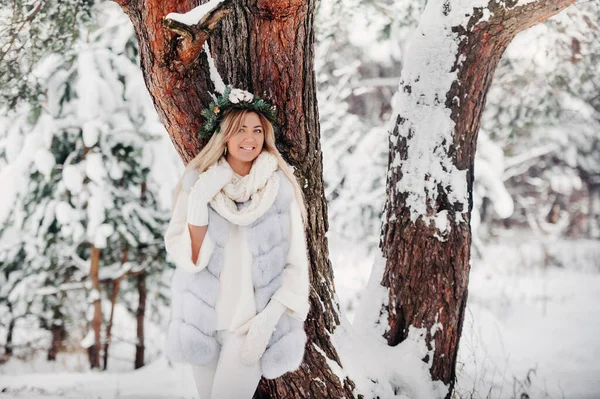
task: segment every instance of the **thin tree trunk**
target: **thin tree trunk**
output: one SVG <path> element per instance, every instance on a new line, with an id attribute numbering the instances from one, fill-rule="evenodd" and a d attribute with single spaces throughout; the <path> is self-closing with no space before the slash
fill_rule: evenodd
<path id="1" fill-rule="evenodd" d="M 599 190 L 598 189 L 600 186 L 593 183 L 588 180 L 587 184 L 588 190 L 588 204 L 587 227 L 587 235 L 590 239 L 594 238 L 594 229 L 596 213 L 595 210 L 595 202 L 596 196 Z"/>
<path id="2" fill-rule="evenodd" d="M 111 334 L 114 317 L 114 313 L 115 307 L 117 301 L 120 288 L 120 284 L 121 278 L 112 281 L 111 302 L 111 307 L 109 319 L 106 328 L 106 335 L 104 344 L 103 359 L 103 370 L 107 370 L 109 348 L 111 341 Z"/>
<path id="3" fill-rule="evenodd" d="M 402 74 L 399 108 L 393 118 L 395 124 L 390 136 L 390 153 L 388 166 L 387 197 L 380 246 L 386 259 L 386 267 L 381 284 L 389 289 L 387 304 L 382 304 L 382 310 L 388 314 L 389 326 L 384 335 L 393 347 L 407 338 L 410 326 L 426 328 L 426 341 L 433 353 L 433 359 L 428 355 L 423 359 L 430 362 L 432 377 L 449 385 L 449 398 L 454 385 L 456 360 L 467 298 L 471 237 L 470 226 L 474 159 L 478 132 L 488 90 L 497 64 L 505 49 L 517 33 L 546 19 L 571 4 L 574 0 L 541 0 L 519 7 L 509 8 L 513 2 L 500 5 L 490 2 L 487 8 L 488 21 L 481 21 L 482 9 L 453 10 L 454 2 L 429 1 L 425 11 L 433 9 L 439 23 L 447 24 L 442 15 L 462 22 L 445 31 L 430 22 L 426 34 L 431 34 L 430 40 L 438 40 L 436 32 L 455 37 L 454 64 L 445 70 L 456 77 L 449 86 L 432 94 L 426 90 L 437 89 L 436 82 L 419 82 L 421 77 L 428 77 L 433 68 L 438 68 L 438 78 L 444 79 L 437 62 L 429 62 L 439 56 L 440 48 L 433 46 L 428 54 L 427 47 L 413 46 L 405 60 L 421 64 L 411 65 L 413 71 L 419 71 L 418 76 Z M 439 165 L 440 169 L 424 174 L 420 184 L 411 180 L 420 171 L 408 163 L 410 153 L 418 150 L 418 140 L 434 140 L 441 129 L 435 122 L 433 110 L 446 107 L 454 127 L 441 133 L 446 134 L 430 155 L 430 163 Z M 457 199 L 459 192 L 465 192 L 465 202 Z M 437 180 L 438 175 L 449 176 L 446 180 Z M 451 160 L 446 164 L 442 163 L 444 158 Z M 424 126 L 418 133 L 414 130 Z"/>
<path id="4" fill-rule="evenodd" d="M 51 335 L 51 342 L 50 347 L 47 354 L 47 361 L 55 361 L 58 353 L 63 347 L 65 338 L 67 337 L 67 332 L 65 329 L 64 325 L 59 325 L 53 324 L 50 329 Z"/>
<path id="5" fill-rule="evenodd" d="M 6 361 L 12 356 L 13 352 L 13 335 L 15 324 L 15 319 L 13 316 L 13 310 L 11 302 L 7 302 L 7 305 L 10 316 L 10 319 L 7 331 L 5 347 L 5 359 Z"/>
<path id="6" fill-rule="evenodd" d="M 115 308 L 118 298 L 120 287 L 120 281 L 127 276 L 123 275 L 118 277 L 112 281 L 111 302 L 111 307 L 109 319 L 106 328 L 106 334 L 104 346 L 103 361 L 103 370 L 107 370 L 108 354 L 112 336 L 111 334 L 114 317 L 114 312 Z M 128 257 L 128 248 L 124 248 L 121 260 L 121 266 L 127 261 Z"/>
<path id="7" fill-rule="evenodd" d="M 99 279 L 99 271 L 100 251 L 101 250 L 92 245 L 91 248 L 91 260 L 90 277 L 92 284 L 92 294 L 94 298 L 94 313 L 92 321 L 92 329 L 93 327 L 95 341 L 89 351 L 91 368 L 100 368 L 101 331 L 102 319 L 101 299 Z"/>
<path id="8" fill-rule="evenodd" d="M 134 368 L 137 369 L 143 367 L 145 363 L 145 349 L 144 326 L 145 315 L 147 295 L 146 280 L 146 273 L 145 271 L 137 276 L 137 287 L 139 300 L 138 307 L 136 314 L 137 328 L 137 332 L 136 351 Z"/>

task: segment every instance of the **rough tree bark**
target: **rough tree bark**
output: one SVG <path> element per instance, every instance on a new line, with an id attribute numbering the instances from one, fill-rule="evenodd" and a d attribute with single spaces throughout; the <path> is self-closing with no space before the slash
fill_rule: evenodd
<path id="1" fill-rule="evenodd" d="M 203 44 L 207 41 L 217 69 L 225 82 L 272 100 L 276 105 L 282 133 L 278 140 L 278 147 L 288 162 L 296 168 L 296 175 L 304 188 L 309 218 L 307 238 L 311 263 L 311 309 L 305 325 L 308 341 L 304 361 L 300 369 L 275 380 L 261 380 L 254 397 L 318 398 L 351 397 L 354 384 L 348 379 L 341 381 L 330 369 L 320 351 L 342 366 L 329 337 L 339 323 L 339 310 L 334 299 L 333 273 L 327 246 L 327 211 L 324 193 L 314 67 L 314 0 L 277 2 L 266 0 L 245 0 L 223 3 L 196 26 L 191 29 L 175 24 L 165 24 L 162 19 L 170 12 L 185 13 L 199 4 L 195 1 L 155 0 L 116 0 L 130 17 L 138 37 L 143 75 L 159 115 L 184 163 L 189 162 L 204 144 L 195 137 L 203 121 L 199 113 L 211 100 L 209 95 L 214 89 Z"/>
<path id="2" fill-rule="evenodd" d="M 431 366 L 432 377 L 449 385 L 449 398 L 454 387 L 456 358 L 467 298 L 471 237 L 470 224 L 474 162 L 478 130 L 488 91 L 497 64 L 507 46 L 517 33 L 545 20 L 574 2 L 574 0 L 539 0 L 519 7 L 516 1 L 490 1 L 485 7 L 467 8 L 468 13 L 460 15 L 461 22 L 456 25 L 456 2 L 437 0 L 427 4 L 443 17 L 437 19 L 441 25 L 452 19 L 451 29 L 444 33 L 455 35 L 454 65 L 445 71 L 456 77 L 446 92 L 436 92 L 435 100 L 428 103 L 427 93 L 420 86 L 418 77 L 402 75 L 400 85 L 404 101 L 393 117 L 394 123 L 390 136 L 389 170 L 387 180 L 387 194 L 380 243 L 386 262 L 385 270 L 381 284 L 389 289 L 388 304 L 382 304 L 382 310 L 388 314 L 388 329 L 384 335 L 392 347 L 407 338 L 410 326 L 427 328 L 426 341 L 432 350 L 431 340 L 435 338 L 435 350 Z M 426 210 L 415 220 L 409 197 L 410 190 L 399 190 L 397 184 L 403 187 L 403 179 L 410 179 L 408 169 L 401 166 L 408 159 L 415 132 L 413 127 L 423 123 L 425 134 L 440 129 L 428 117 L 436 103 L 445 106 L 454 125 L 440 146 L 451 161 L 466 187 L 466 202 L 454 201 L 450 195 L 453 188 L 439 184 L 430 192 L 426 192 Z M 437 67 L 429 63 L 440 49 L 432 45 L 432 52 L 424 54 L 423 47 L 414 46 L 404 60 L 421 63 L 413 69 L 425 71 Z M 434 221 L 440 216 L 450 227 L 447 232 L 440 230 Z M 421 187 L 426 187 L 435 176 L 431 173 L 424 175 Z M 415 105 L 425 113 L 412 112 Z M 438 161 L 435 151 L 431 163 Z M 429 22 L 428 31 L 436 29 Z M 421 56 L 411 58 L 417 51 Z M 441 323 L 441 331 L 434 327 Z"/>

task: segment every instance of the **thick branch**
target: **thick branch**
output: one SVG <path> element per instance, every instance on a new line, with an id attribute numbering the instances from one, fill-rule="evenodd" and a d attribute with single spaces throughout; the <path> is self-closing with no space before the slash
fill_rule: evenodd
<path id="1" fill-rule="evenodd" d="M 575 2 L 575 0 L 539 0 L 515 8 L 509 11 L 506 16 L 508 18 L 514 18 L 517 22 L 516 31 L 519 32 L 527 29 L 536 25 L 557 14 L 561 11 Z"/>
<path id="2" fill-rule="evenodd" d="M 231 0 L 225 0 L 217 5 L 203 16 L 198 23 L 191 25 L 181 22 L 167 16 L 162 20 L 165 27 L 179 35 L 178 43 L 165 53 L 165 60 L 168 65 L 170 61 L 174 61 L 178 67 L 182 66 L 186 68 L 193 64 L 199 55 L 204 44 L 211 32 L 222 19 L 232 11 L 231 6 Z"/>
<path id="3" fill-rule="evenodd" d="M 129 15 L 130 11 L 138 7 L 137 0 L 112 0 L 121 7 L 125 13 Z"/>

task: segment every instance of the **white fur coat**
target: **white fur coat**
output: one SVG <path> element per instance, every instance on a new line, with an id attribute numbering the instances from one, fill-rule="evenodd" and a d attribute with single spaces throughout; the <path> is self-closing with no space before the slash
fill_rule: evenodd
<path id="1" fill-rule="evenodd" d="M 270 298 L 277 300 L 286 306 L 286 318 L 290 317 L 303 324 L 309 310 L 309 269 L 304 231 L 299 208 L 294 198 L 289 203 L 289 210 L 282 226 L 289 230 L 286 264 L 278 279 L 282 282 L 275 291 L 269 289 L 255 292 L 251 278 L 251 268 L 252 257 L 248 249 L 247 241 L 254 242 L 253 247 L 257 249 L 274 240 L 266 232 L 259 237 L 247 237 L 246 225 L 232 223 L 236 220 L 254 221 L 263 215 L 255 210 L 263 208 L 262 206 L 254 206 L 249 202 L 235 211 L 236 219 L 224 221 L 231 212 L 222 212 L 223 223 L 229 223 L 229 227 L 223 226 L 229 232 L 226 246 L 218 249 L 225 252 L 225 263 L 219 278 L 219 298 L 215 304 L 218 329 L 234 330 L 256 314 L 257 309 L 261 310 Z M 168 252 L 173 258 L 178 268 L 194 275 L 207 267 L 216 248 L 215 243 L 210 234 L 206 235 L 195 265 L 191 260 L 191 242 L 186 218 L 187 202 L 195 200 L 189 197 L 191 186 L 195 180 L 194 176 L 184 178 L 184 186 L 176 202 L 172 218 L 165 237 Z M 294 348 L 301 343 L 286 345 L 282 342 L 272 347 L 271 353 L 265 352 L 268 358 L 262 359 L 263 375 L 268 378 L 273 378 L 298 366 L 303 354 Z M 263 189 L 259 200 L 273 203 L 274 199 L 269 197 L 278 194 L 277 190 Z M 296 356 L 284 363 L 272 359 L 281 358 L 282 354 L 277 354 L 281 349 Z M 282 337 L 288 340 L 302 340 L 307 338 L 300 332 Z M 270 180 L 288 179 L 279 171 L 269 176 Z M 283 330 L 273 334 L 272 344 L 287 333 Z M 289 331 L 291 321 L 282 320 L 281 328 Z M 211 213 L 219 209 L 219 204 L 211 200 Z M 289 192 L 292 185 L 286 182 L 287 197 L 294 197 Z M 253 209 L 251 217 L 243 213 L 244 208 Z M 267 169 L 253 167 L 254 171 Z M 248 176 L 245 181 L 255 180 Z M 279 181 L 273 185 L 279 188 Z M 254 282 L 260 281 L 254 275 Z"/>

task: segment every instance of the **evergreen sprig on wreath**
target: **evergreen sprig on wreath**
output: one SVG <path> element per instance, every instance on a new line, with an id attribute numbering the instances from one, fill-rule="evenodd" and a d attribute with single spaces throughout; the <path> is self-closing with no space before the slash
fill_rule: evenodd
<path id="1" fill-rule="evenodd" d="M 201 111 L 201 114 L 206 120 L 199 133 L 199 137 L 202 139 L 210 137 L 216 130 L 219 126 L 220 121 L 224 111 L 230 109 L 248 109 L 263 114 L 271 123 L 277 132 L 276 106 L 269 103 L 263 99 L 258 97 L 247 91 L 235 88 L 230 85 L 227 85 L 222 95 L 217 96 L 216 101 L 212 101 L 209 106 Z"/>

